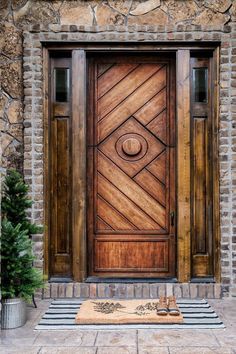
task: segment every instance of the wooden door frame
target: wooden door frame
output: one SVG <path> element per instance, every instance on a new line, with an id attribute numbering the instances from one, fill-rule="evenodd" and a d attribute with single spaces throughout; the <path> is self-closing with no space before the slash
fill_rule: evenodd
<path id="1" fill-rule="evenodd" d="M 72 163 L 73 167 L 72 180 L 72 231 L 73 265 L 73 281 L 84 281 L 87 275 L 86 224 L 86 56 L 87 52 L 131 52 L 129 51 L 160 53 L 176 52 L 176 95 L 177 167 L 176 171 L 177 177 L 177 276 L 178 282 L 187 282 L 191 280 L 190 210 L 190 109 L 190 51 L 207 49 L 213 51 L 214 70 L 214 80 L 212 88 L 214 93 L 213 118 L 213 211 L 213 216 L 215 260 L 215 280 L 220 283 L 220 238 L 219 215 L 219 173 L 218 150 L 219 112 L 219 90 L 218 86 L 219 74 L 219 47 L 215 45 L 203 46 L 187 44 L 188 46 L 172 44 L 165 45 L 155 44 L 111 43 L 107 45 L 103 43 L 67 44 L 48 44 L 43 50 L 44 72 L 44 174 L 45 192 L 44 196 L 45 224 L 44 253 L 45 257 L 44 268 L 44 273 L 49 276 L 49 265 L 48 252 L 50 240 L 49 220 L 50 216 L 49 209 L 48 192 L 49 188 L 48 181 L 48 159 L 49 155 L 48 146 L 48 121 L 49 117 L 48 108 L 48 71 L 49 51 L 72 50 L 72 56 Z"/>

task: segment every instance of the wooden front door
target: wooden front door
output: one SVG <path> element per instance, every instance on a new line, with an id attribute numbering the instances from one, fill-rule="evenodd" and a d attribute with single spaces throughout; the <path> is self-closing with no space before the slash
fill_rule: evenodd
<path id="1" fill-rule="evenodd" d="M 108 56 L 92 56 L 88 61 L 88 114 L 87 137 L 87 179 L 88 211 L 87 220 L 88 242 L 88 275 L 114 277 L 171 277 L 175 276 L 176 231 L 175 218 L 176 211 L 175 194 L 175 102 L 174 61 L 170 58 L 147 55 L 138 56 L 130 55 Z"/>

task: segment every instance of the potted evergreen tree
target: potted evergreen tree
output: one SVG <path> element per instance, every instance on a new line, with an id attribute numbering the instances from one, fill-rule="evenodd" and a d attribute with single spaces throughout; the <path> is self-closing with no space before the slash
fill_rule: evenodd
<path id="1" fill-rule="evenodd" d="M 23 180 L 22 176 L 16 171 L 11 169 L 7 173 L 3 186 L 2 209 L 2 217 L 1 236 L 0 240 L 1 244 L 1 286 L 2 306 L 1 323 L 3 328 L 15 328 L 24 325 L 26 321 L 26 301 L 30 300 L 36 289 L 42 287 L 43 281 L 41 272 L 33 267 L 33 263 L 34 259 L 32 247 L 31 235 L 42 230 L 35 224 L 33 224 L 28 220 L 26 211 L 32 205 L 32 201 L 28 197 L 28 187 Z"/>

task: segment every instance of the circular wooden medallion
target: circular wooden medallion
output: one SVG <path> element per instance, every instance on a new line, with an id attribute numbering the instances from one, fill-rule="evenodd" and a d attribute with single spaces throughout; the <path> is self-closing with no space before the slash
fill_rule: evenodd
<path id="1" fill-rule="evenodd" d="M 142 146 L 139 140 L 131 137 L 132 138 L 127 138 L 127 139 L 123 141 L 122 145 L 122 149 L 126 155 L 133 156 L 134 156 L 141 152 Z"/>
<path id="2" fill-rule="evenodd" d="M 116 150 L 119 156 L 123 159 L 129 161 L 136 161 L 141 159 L 146 154 L 148 147 L 148 145 L 146 139 L 142 136 L 138 134 L 134 133 L 128 133 L 120 137 L 116 143 Z"/>

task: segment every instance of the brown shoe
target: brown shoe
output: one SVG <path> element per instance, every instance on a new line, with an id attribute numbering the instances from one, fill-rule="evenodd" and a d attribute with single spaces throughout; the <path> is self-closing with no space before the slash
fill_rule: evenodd
<path id="1" fill-rule="evenodd" d="M 157 315 L 164 316 L 166 316 L 168 313 L 168 311 L 167 298 L 163 296 L 161 296 L 159 302 L 157 306 Z"/>
<path id="2" fill-rule="evenodd" d="M 169 296 L 168 299 L 168 306 L 169 314 L 173 316 L 177 316 L 180 315 L 180 311 L 176 303 L 176 299 L 175 296 Z"/>

